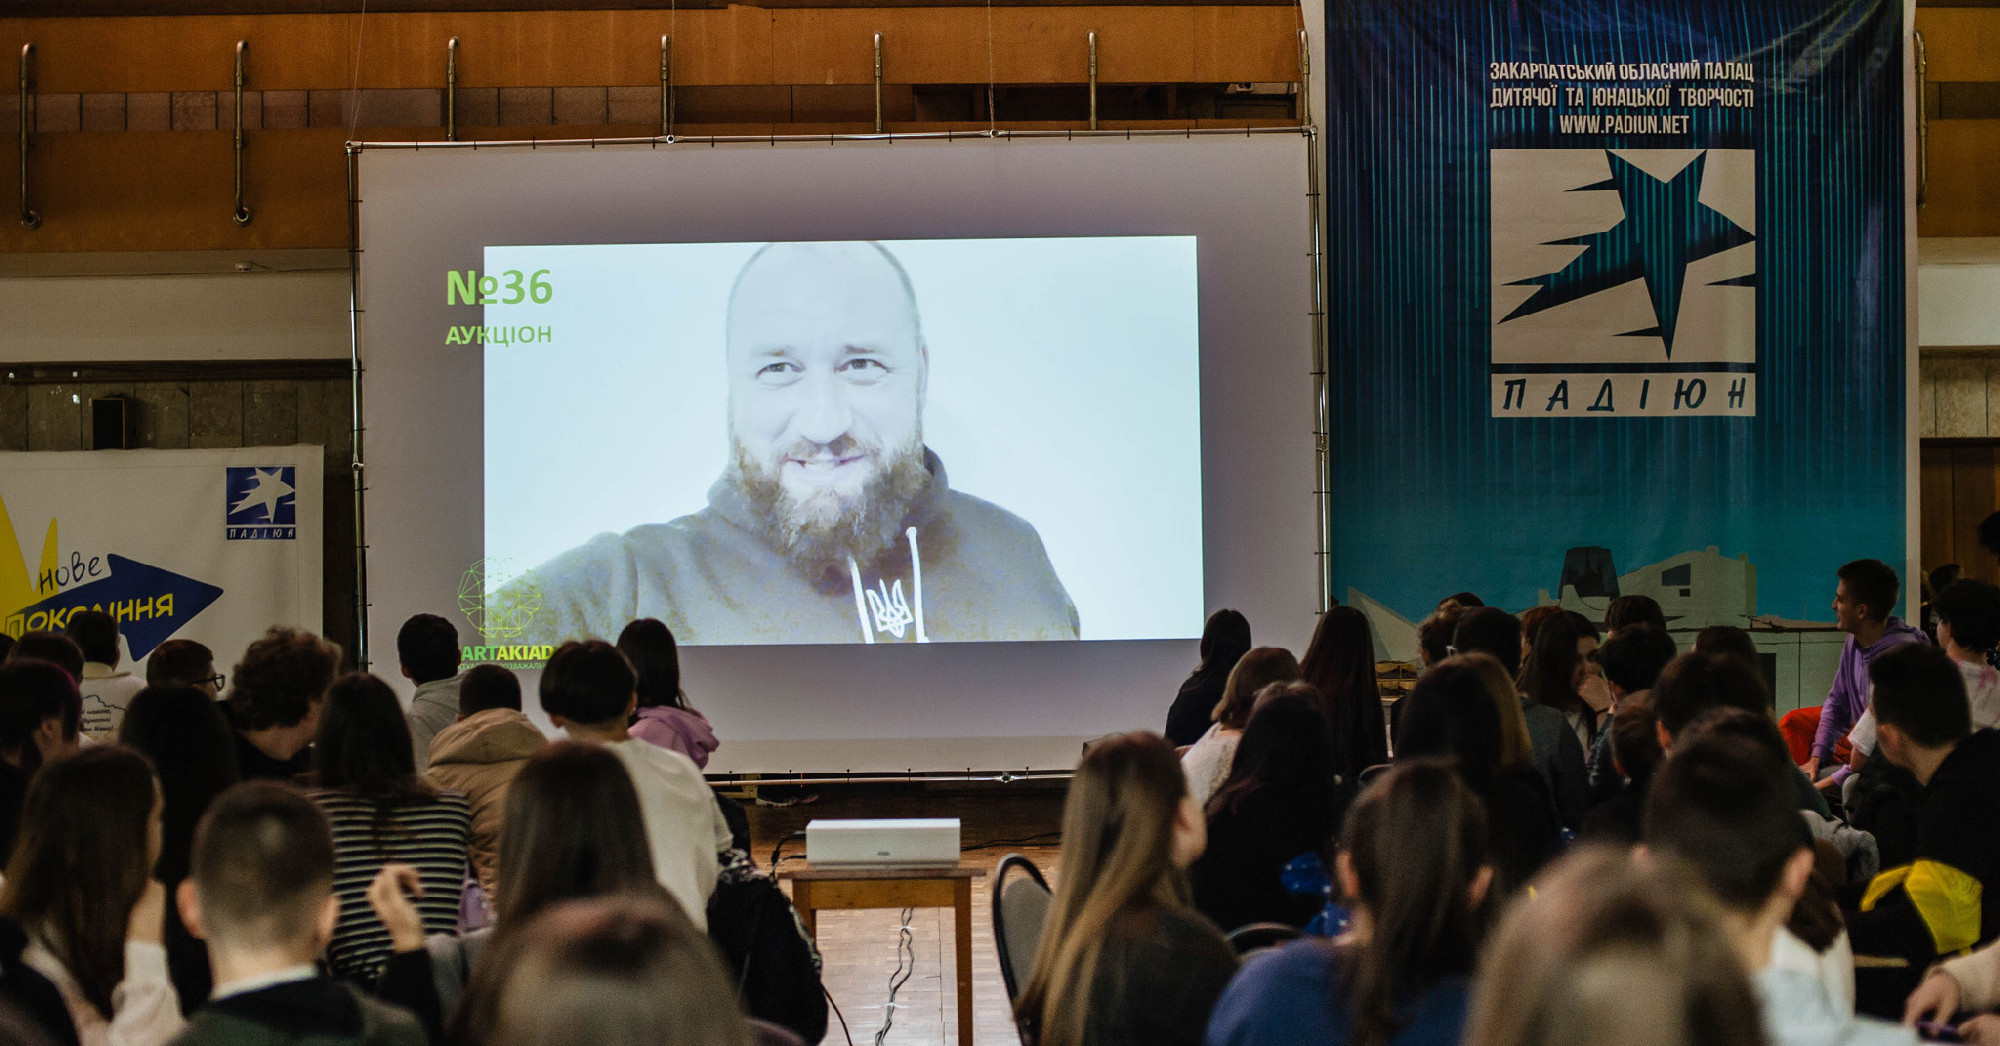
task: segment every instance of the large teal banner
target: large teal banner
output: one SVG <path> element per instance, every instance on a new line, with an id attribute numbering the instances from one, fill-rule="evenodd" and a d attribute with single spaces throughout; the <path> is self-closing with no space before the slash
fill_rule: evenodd
<path id="1" fill-rule="evenodd" d="M 1903 565 L 1906 521 L 1906 341 L 1902 9 L 1898 0 L 1361 0 L 1329 5 L 1328 175 L 1332 544 L 1336 594 L 1369 610 L 1392 657 L 1441 597 L 1465 589 L 1508 609 L 1555 601 L 1589 613 L 1623 592 L 1658 598 L 1684 646 L 1700 626 L 1734 623 L 1755 633 L 1786 708 L 1822 700 L 1840 642 L 1828 607 L 1840 563 L 1865 556 Z"/>

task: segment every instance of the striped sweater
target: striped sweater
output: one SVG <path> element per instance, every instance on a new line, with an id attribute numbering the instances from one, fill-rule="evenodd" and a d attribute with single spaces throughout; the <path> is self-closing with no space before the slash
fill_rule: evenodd
<path id="1" fill-rule="evenodd" d="M 334 887 L 340 907 L 338 922 L 326 956 L 335 974 L 371 987 L 392 950 L 390 939 L 366 900 L 367 889 L 385 863 L 411 864 L 419 873 L 424 895 L 414 899 L 427 933 L 455 934 L 465 874 L 471 812 L 464 796 L 444 791 L 432 799 L 405 803 L 378 816 L 377 801 L 345 792 L 316 790 L 309 793 L 331 821 L 336 859 Z"/>

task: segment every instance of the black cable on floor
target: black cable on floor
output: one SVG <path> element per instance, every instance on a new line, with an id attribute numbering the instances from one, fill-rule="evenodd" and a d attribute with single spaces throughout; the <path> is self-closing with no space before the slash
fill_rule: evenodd
<path id="1" fill-rule="evenodd" d="M 842 1013 L 830 992 L 823 983 L 822 992 L 840 1023 L 847 1046 L 854 1046 L 850 1031 Z"/>

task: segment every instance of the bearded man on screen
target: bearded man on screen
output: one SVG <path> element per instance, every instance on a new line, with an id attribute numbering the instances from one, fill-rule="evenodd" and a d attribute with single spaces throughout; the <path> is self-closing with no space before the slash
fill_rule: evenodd
<path id="1" fill-rule="evenodd" d="M 739 272 L 728 301 L 726 348 L 732 457 L 703 510 L 671 521 L 597 537 L 536 569 L 543 604 L 529 630 L 542 641 L 615 636 L 633 618 L 654 617 L 666 622 L 683 644 L 725 645 L 1077 639 L 1079 617 L 1032 524 L 999 507 L 949 487 L 943 463 L 922 441 L 929 358 L 913 288 L 899 261 L 878 243 L 773 243 L 760 249 Z"/>

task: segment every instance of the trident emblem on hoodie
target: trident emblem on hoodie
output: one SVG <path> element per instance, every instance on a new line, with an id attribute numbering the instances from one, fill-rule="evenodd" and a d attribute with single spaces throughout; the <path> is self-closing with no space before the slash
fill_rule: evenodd
<path id="1" fill-rule="evenodd" d="M 876 589 L 866 590 L 865 594 L 873 620 L 874 629 L 878 632 L 888 632 L 899 640 L 903 638 L 907 627 L 914 622 L 914 616 L 906 600 L 901 581 L 896 581 L 893 587 L 886 586 L 883 581 L 878 580 Z"/>

